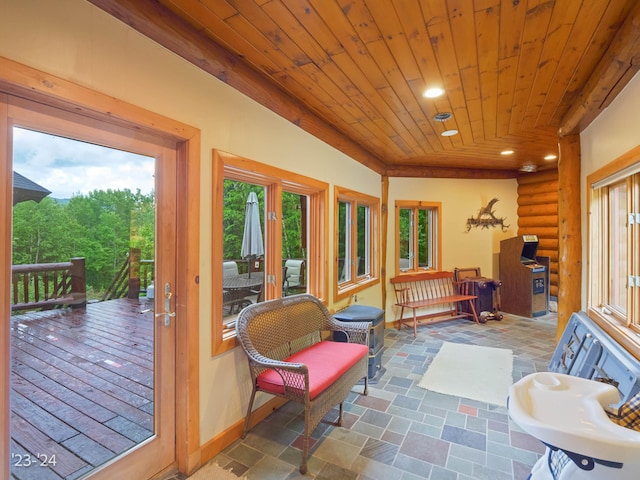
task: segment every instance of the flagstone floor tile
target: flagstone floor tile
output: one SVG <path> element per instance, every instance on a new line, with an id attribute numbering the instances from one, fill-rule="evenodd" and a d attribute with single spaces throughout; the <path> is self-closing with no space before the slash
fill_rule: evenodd
<path id="1" fill-rule="evenodd" d="M 555 348 L 556 314 L 533 319 L 506 315 L 502 321 L 492 321 L 479 325 L 463 320 L 421 326 L 415 339 L 412 330 L 387 328 L 382 359 L 385 371 L 375 384 L 369 384 L 369 396 L 359 395 L 363 388 L 357 385 L 346 401 L 342 428 L 328 423 L 336 419 L 337 409 L 333 410 L 312 434 L 308 475 L 303 477 L 298 472 L 303 425 L 303 410 L 299 405 L 287 404 L 254 427 L 246 439 L 235 442 L 213 459 L 239 477 L 281 480 L 308 478 L 339 480 L 380 480 L 390 478 L 401 480 L 525 480 L 544 449 L 540 442 L 524 432 L 510 420 L 506 408 L 434 392 L 416 387 L 444 341 L 511 349 L 514 354 L 513 380 L 517 381 L 527 374 L 546 369 Z"/>
<path id="2" fill-rule="evenodd" d="M 465 429 L 448 425 L 445 425 L 442 434 L 441 439 L 463 445 L 483 451 L 486 451 L 486 435 L 475 432 Z"/>

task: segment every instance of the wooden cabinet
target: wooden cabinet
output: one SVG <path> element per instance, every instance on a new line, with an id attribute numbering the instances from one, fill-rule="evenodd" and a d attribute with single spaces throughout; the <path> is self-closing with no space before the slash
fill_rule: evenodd
<path id="1" fill-rule="evenodd" d="M 500 243 L 499 266 L 501 285 L 501 305 L 502 311 L 526 317 L 532 317 L 541 316 L 547 313 L 549 290 L 548 286 L 549 262 L 548 257 L 536 257 L 538 239 L 536 235 L 523 235 L 503 240 Z"/>

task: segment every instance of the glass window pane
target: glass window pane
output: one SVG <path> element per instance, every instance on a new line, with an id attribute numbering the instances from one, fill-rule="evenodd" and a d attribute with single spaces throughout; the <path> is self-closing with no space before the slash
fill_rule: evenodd
<path id="1" fill-rule="evenodd" d="M 357 256 L 356 260 L 357 274 L 358 277 L 364 276 L 370 273 L 369 270 L 370 235 L 370 210 L 368 206 L 364 205 L 357 205 Z"/>
<path id="2" fill-rule="evenodd" d="M 376 198 L 357 192 L 349 191 L 336 187 L 335 210 L 335 223 L 336 239 L 334 263 L 336 282 L 336 298 L 341 299 L 353 294 L 365 286 L 378 280 L 378 264 L 375 258 L 372 258 L 373 252 L 378 251 L 378 234 L 372 230 L 377 229 L 379 222 L 378 215 L 379 203 Z"/>
<path id="3" fill-rule="evenodd" d="M 418 264 L 419 268 L 434 268 L 433 258 L 435 247 L 434 243 L 435 233 L 434 220 L 435 214 L 433 209 L 430 208 L 426 209 L 418 209 L 417 213 L 418 221 Z"/>
<path id="4" fill-rule="evenodd" d="M 350 231 L 349 227 L 350 221 L 350 204 L 346 202 L 338 201 L 338 214 L 339 218 L 338 225 L 338 243 L 337 252 L 339 260 L 338 265 L 339 271 L 339 275 L 338 279 L 339 283 L 351 280 L 351 275 L 349 266 L 350 262 Z"/>
<path id="5" fill-rule="evenodd" d="M 412 240 L 411 227 L 412 209 L 401 209 L 399 211 L 399 250 L 400 270 L 404 271 L 412 268 L 412 261 L 413 255 Z"/>
<path id="6" fill-rule="evenodd" d="M 430 225 L 430 210 L 421 209 L 417 211 L 418 223 L 418 243 L 419 265 L 420 268 L 428 268 L 432 266 L 431 257 L 431 239 L 430 234 L 431 230 Z"/>
<path id="7" fill-rule="evenodd" d="M 264 187 L 244 182 L 226 179 L 224 183 L 223 240 L 223 323 L 233 317 L 245 306 L 252 303 L 264 300 L 263 287 L 265 251 L 264 246 L 264 217 L 265 207 L 264 203 L 265 193 Z"/>
<path id="8" fill-rule="evenodd" d="M 610 306 L 625 315 L 627 310 L 627 280 L 628 276 L 627 241 L 628 236 L 627 227 L 627 192 L 626 183 L 620 183 L 610 187 L 609 196 L 609 216 L 610 220 L 609 233 L 610 257 L 609 269 L 610 289 L 610 296 L 609 300 Z"/>
<path id="9" fill-rule="evenodd" d="M 283 267 L 282 271 L 283 289 L 283 295 L 290 295 L 307 292 L 308 265 L 307 256 L 308 221 L 308 196 L 295 193 L 283 191 L 282 196 L 282 253 Z"/>

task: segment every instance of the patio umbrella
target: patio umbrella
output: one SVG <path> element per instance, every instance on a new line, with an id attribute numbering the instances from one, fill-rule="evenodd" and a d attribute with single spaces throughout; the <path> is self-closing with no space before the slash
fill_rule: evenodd
<path id="1" fill-rule="evenodd" d="M 250 263 L 256 257 L 264 255 L 264 250 L 260 219 L 260 214 L 258 200 L 257 196 L 255 192 L 250 192 L 246 202 L 245 215 L 245 223 L 242 242 L 241 255 L 244 258 L 250 258 Z M 249 277 L 251 273 L 251 263 L 249 264 Z"/>
<path id="2" fill-rule="evenodd" d="M 30 200 L 34 200 L 36 202 L 40 202 L 45 197 L 51 193 L 50 191 L 32 181 L 18 173 L 14 171 L 13 174 L 13 200 L 12 205 Z"/>

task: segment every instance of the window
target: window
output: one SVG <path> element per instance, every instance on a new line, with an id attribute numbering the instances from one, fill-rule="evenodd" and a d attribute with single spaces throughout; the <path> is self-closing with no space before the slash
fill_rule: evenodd
<path id="1" fill-rule="evenodd" d="M 587 181 L 590 188 L 589 253 L 588 281 L 589 289 L 588 303 L 590 316 L 623 345 L 637 347 L 640 342 L 640 163 L 637 156 L 627 155 L 590 176 Z"/>
<path id="2" fill-rule="evenodd" d="M 441 262 L 440 246 L 441 224 L 441 204 L 437 202 L 407 201 L 396 201 L 396 250 L 397 254 L 396 273 L 407 272 L 422 270 L 437 270 Z"/>
<path id="3" fill-rule="evenodd" d="M 339 300 L 357 292 L 379 281 L 379 269 L 378 265 L 379 249 L 379 199 L 374 197 L 335 186 L 335 242 L 336 260 L 334 265 L 335 279 L 335 299 Z"/>
<path id="4" fill-rule="evenodd" d="M 250 160 L 214 150 L 213 183 L 214 187 L 212 229 L 214 250 L 211 255 L 212 263 L 212 335 L 213 353 L 217 354 L 235 347 L 235 321 L 240 310 L 249 304 L 296 293 L 309 292 L 320 298 L 327 298 L 326 266 L 323 259 L 327 257 L 326 209 L 328 192 L 328 184 Z M 249 209 L 255 203 L 253 228 L 249 234 Z"/>

